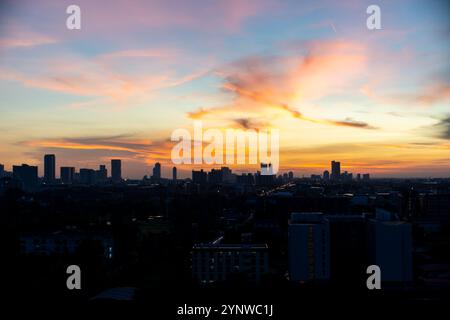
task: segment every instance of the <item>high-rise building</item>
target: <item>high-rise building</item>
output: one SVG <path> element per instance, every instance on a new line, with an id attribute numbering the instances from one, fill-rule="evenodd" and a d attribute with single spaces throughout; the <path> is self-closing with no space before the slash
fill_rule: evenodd
<path id="1" fill-rule="evenodd" d="M 88 185 L 92 185 L 96 183 L 96 171 L 93 169 L 81 168 L 79 172 L 79 177 L 80 183 Z"/>
<path id="2" fill-rule="evenodd" d="M 111 174 L 112 182 L 117 183 L 122 181 L 121 164 L 121 160 L 119 159 L 112 159 L 111 162 Z"/>
<path id="3" fill-rule="evenodd" d="M 356 283 L 360 283 L 367 278 L 366 269 L 368 267 L 366 256 L 367 249 L 366 218 L 360 215 L 329 215 L 325 218 L 329 221 L 330 235 L 330 276 L 333 281 L 337 280 L 343 282 L 347 283 L 351 282 Z"/>
<path id="4" fill-rule="evenodd" d="M 210 185 L 214 185 L 221 184 L 223 181 L 223 174 L 222 170 L 216 169 L 211 169 L 211 170 L 208 174 L 208 184 Z"/>
<path id="5" fill-rule="evenodd" d="M 328 170 L 325 170 L 323 173 L 323 180 L 328 181 L 330 178 L 330 174 Z"/>
<path id="6" fill-rule="evenodd" d="M 192 180 L 194 184 L 205 185 L 207 182 L 207 174 L 202 168 L 200 171 L 192 170 Z"/>
<path id="7" fill-rule="evenodd" d="M 324 217 L 323 213 L 316 212 L 310 213 L 292 213 L 288 229 L 289 274 L 292 281 L 324 280 L 329 279 L 330 273 L 330 258 L 329 223 Z"/>
<path id="8" fill-rule="evenodd" d="M 22 164 L 21 166 L 13 166 L 13 177 L 18 180 L 21 184 L 22 188 L 26 191 L 32 191 L 37 187 L 38 181 L 38 167 L 36 166 L 30 166 L 26 164 Z"/>
<path id="9" fill-rule="evenodd" d="M 369 181 L 370 179 L 370 174 L 366 173 L 368 174 L 363 174 L 362 176 L 362 180 L 365 181 Z"/>
<path id="10" fill-rule="evenodd" d="M 96 172 L 97 177 L 96 178 L 97 182 L 101 183 L 105 183 L 107 179 L 107 170 L 105 165 L 100 165 L 98 170 Z"/>
<path id="11" fill-rule="evenodd" d="M 212 243 L 210 244 L 198 244 L 193 246 L 192 255 L 192 268 L 193 278 L 201 283 L 208 283 L 218 281 L 224 281 L 234 274 L 239 274 L 244 276 L 250 281 L 255 282 L 259 282 L 263 274 L 268 273 L 269 269 L 268 256 L 268 249 L 266 244 L 220 244 Z"/>
<path id="12" fill-rule="evenodd" d="M 336 161 L 333 160 L 331 163 L 331 177 L 330 175 L 331 180 L 339 180 L 341 175 L 341 173 L 340 162 Z"/>
<path id="13" fill-rule="evenodd" d="M 2 178 L 4 174 L 4 165 L 2 164 L 0 164 L 0 178 Z"/>
<path id="14" fill-rule="evenodd" d="M 292 171 L 289 171 L 288 176 L 289 176 L 289 180 L 292 181 L 294 179 L 294 175 Z"/>
<path id="15" fill-rule="evenodd" d="M 161 165 L 158 161 L 156 164 L 155 162 L 155 165 L 153 169 L 153 174 L 152 178 L 156 181 L 159 181 L 161 178 Z"/>
<path id="16" fill-rule="evenodd" d="M 55 155 L 53 154 L 46 154 L 44 157 L 44 181 L 47 183 L 54 183 L 55 179 L 56 161 Z"/>
<path id="17" fill-rule="evenodd" d="M 175 182 L 177 179 L 177 168 L 175 167 L 173 167 L 172 172 L 172 178 Z"/>
<path id="18" fill-rule="evenodd" d="M 388 211 L 377 209 L 376 218 L 368 221 L 368 241 L 369 263 L 380 266 L 381 272 L 381 281 L 396 282 L 406 282 L 412 280 L 412 228 L 410 223 L 394 219 L 394 215 Z"/>
<path id="19" fill-rule="evenodd" d="M 60 172 L 61 182 L 64 184 L 71 184 L 74 182 L 74 178 L 75 168 L 73 167 L 62 167 L 60 168 Z"/>

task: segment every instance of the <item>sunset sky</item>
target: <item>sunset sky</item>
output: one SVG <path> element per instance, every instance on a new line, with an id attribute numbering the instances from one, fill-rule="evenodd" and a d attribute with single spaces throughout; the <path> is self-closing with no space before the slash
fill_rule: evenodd
<path id="1" fill-rule="evenodd" d="M 268 1 L 264 0 L 118 1 L 0 1 L 0 162 L 10 171 L 13 164 L 25 163 L 39 165 L 39 173 L 43 172 L 43 154 L 56 153 L 57 165 L 96 168 L 114 158 L 123 158 L 123 177 L 138 178 L 150 174 L 154 163 L 159 160 L 163 166 L 163 175 L 168 176 L 172 166 L 169 153 L 174 145 L 170 140 L 171 132 L 178 128 L 193 129 L 193 120 L 202 120 L 205 128 L 280 129 L 280 171 L 293 170 L 297 176 L 319 173 L 328 168 L 332 159 L 341 161 L 343 169 L 355 173 L 369 173 L 375 177 L 450 177 L 450 6 L 448 1 Z M 66 9 L 71 3 L 81 7 L 81 30 L 68 30 Z M 381 30 L 368 30 L 366 9 L 372 3 L 381 7 Z M 178 166 L 182 177 L 189 177 L 192 167 Z M 231 167 L 236 171 L 253 171 L 254 167 Z"/>

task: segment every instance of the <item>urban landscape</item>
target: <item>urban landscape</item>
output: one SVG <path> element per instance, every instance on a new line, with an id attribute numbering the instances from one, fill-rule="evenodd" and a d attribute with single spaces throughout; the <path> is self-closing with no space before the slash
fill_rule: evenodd
<path id="1" fill-rule="evenodd" d="M 57 158 L 53 153 L 44 156 L 44 177 L 38 177 L 36 166 L 17 165 L 9 172 L 0 167 L 0 201 L 4 228 L 1 233 L 8 258 L 4 263 L 18 294 L 32 295 L 32 300 L 41 298 L 91 304 L 118 300 L 138 302 L 149 298 L 164 288 L 178 287 L 184 300 L 188 292 L 219 292 L 223 289 L 265 293 L 265 299 L 276 299 L 270 291 L 274 288 L 313 299 L 319 290 L 321 297 L 342 290 L 352 297 L 371 304 L 374 299 L 387 302 L 394 296 L 402 303 L 417 304 L 426 301 L 442 302 L 449 287 L 449 259 L 450 179 L 371 179 L 369 175 L 341 172 L 340 162 L 332 161 L 329 169 L 322 174 L 296 178 L 292 172 L 275 175 L 264 175 L 248 173 L 234 174 L 227 166 L 207 171 L 193 169 L 191 178 L 178 179 L 176 166 L 172 168 L 173 177 L 161 177 L 161 163 L 155 163 L 152 174 L 140 180 L 122 179 L 120 159 L 111 159 L 110 166 L 100 165 L 98 170 L 69 167 L 61 167 L 57 178 Z M 74 294 L 65 288 L 65 268 L 74 262 L 83 270 L 82 293 Z M 368 265 L 378 265 L 381 271 L 382 294 L 372 294 L 366 287 Z M 32 267 L 36 272 L 25 272 Z"/>

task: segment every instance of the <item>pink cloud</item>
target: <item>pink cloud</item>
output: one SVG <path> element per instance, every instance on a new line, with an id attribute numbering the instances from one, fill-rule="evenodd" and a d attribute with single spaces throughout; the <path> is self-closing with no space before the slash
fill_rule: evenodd
<path id="1" fill-rule="evenodd" d="M 227 118 L 239 116 L 240 121 L 245 118 L 250 124 L 257 116 L 257 123 L 268 123 L 273 119 L 274 111 L 301 120 L 325 124 L 358 128 L 372 129 L 373 127 L 366 123 L 351 119 L 338 120 L 316 119 L 305 116 L 296 106 L 300 104 L 307 105 L 320 98 L 346 90 L 363 74 L 366 67 L 366 49 L 357 43 L 341 41 L 319 41 L 306 43 L 292 56 L 252 56 L 221 68 L 216 73 L 224 79 L 223 89 L 234 95 L 233 102 L 227 105 L 209 108 L 201 108 L 187 114 L 191 118 L 205 118 L 214 119 Z"/>

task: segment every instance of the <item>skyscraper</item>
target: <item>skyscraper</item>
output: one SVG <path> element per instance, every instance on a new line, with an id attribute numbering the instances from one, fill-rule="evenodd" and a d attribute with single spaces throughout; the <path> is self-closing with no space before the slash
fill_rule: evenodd
<path id="1" fill-rule="evenodd" d="M 175 182 L 177 179 L 177 168 L 175 167 L 173 167 L 172 171 L 173 177 L 172 177 Z"/>
<path id="2" fill-rule="evenodd" d="M 2 164 L 0 164 L 0 178 L 3 177 L 4 173 L 4 165 Z"/>
<path id="3" fill-rule="evenodd" d="M 323 180 L 328 181 L 330 178 L 330 174 L 328 170 L 325 170 L 323 173 Z"/>
<path id="4" fill-rule="evenodd" d="M 112 159 L 111 162 L 111 174 L 112 182 L 116 183 L 121 182 L 122 178 L 121 171 L 121 160 L 119 159 Z"/>
<path id="5" fill-rule="evenodd" d="M 153 174 L 152 178 L 157 181 L 159 181 L 161 178 L 161 165 L 158 161 L 156 164 L 155 162 L 155 165 L 153 169 Z"/>
<path id="6" fill-rule="evenodd" d="M 80 183 L 87 185 L 94 185 L 96 182 L 96 172 L 94 169 L 82 168 L 81 168 L 79 172 L 79 179 Z"/>
<path id="7" fill-rule="evenodd" d="M 310 213 L 292 213 L 288 229 L 289 274 L 292 281 L 325 280 L 329 278 L 330 274 L 330 258 L 329 223 L 324 217 L 323 213 L 316 212 Z"/>
<path id="8" fill-rule="evenodd" d="M 44 157 L 44 181 L 47 183 L 53 183 L 55 180 L 55 170 L 56 168 L 55 164 L 56 160 L 54 154 L 46 154 Z"/>
<path id="9" fill-rule="evenodd" d="M 194 184 L 205 185 L 207 182 L 207 174 L 202 168 L 200 171 L 192 170 L 192 180 Z"/>
<path id="10" fill-rule="evenodd" d="M 339 180 L 340 178 L 341 173 L 340 162 L 334 161 L 334 159 L 331 163 L 331 180 Z"/>
<path id="11" fill-rule="evenodd" d="M 62 167 L 60 168 L 60 172 L 61 182 L 64 184 L 69 184 L 73 183 L 74 178 L 75 168 L 73 167 Z"/>
<path id="12" fill-rule="evenodd" d="M 96 172 L 97 177 L 96 178 L 97 182 L 102 183 L 106 182 L 107 178 L 107 170 L 105 165 L 100 165 L 99 168 Z"/>
<path id="13" fill-rule="evenodd" d="M 381 281 L 398 281 L 403 282 L 412 280 L 412 229 L 411 224 L 404 221 L 395 220 L 393 214 L 385 210 L 377 209 L 375 219 L 370 219 L 368 223 L 368 237 L 369 263 L 378 265 L 382 271 Z"/>
<path id="14" fill-rule="evenodd" d="M 21 182 L 22 188 L 26 191 L 32 191 L 37 187 L 38 181 L 38 167 L 36 166 L 30 166 L 26 164 L 22 164 L 21 166 L 13 166 L 13 177 L 19 181 Z"/>

